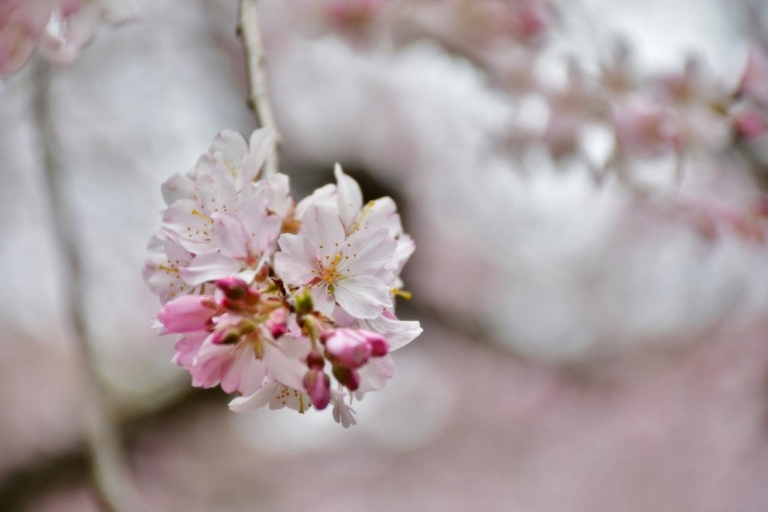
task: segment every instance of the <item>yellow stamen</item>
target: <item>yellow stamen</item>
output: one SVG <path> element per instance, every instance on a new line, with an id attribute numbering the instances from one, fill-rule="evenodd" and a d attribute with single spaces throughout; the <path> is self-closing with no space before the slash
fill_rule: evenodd
<path id="1" fill-rule="evenodd" d="M 390 292 L 394 295 L 402 298 L 406 300 L 411 300 L 412 296 L 412 292 L 404 290 L 400 290 L 399 288 L 395 287 L 390 290 Z"/>
<path id="2" fill-rule="evenodd" d="M 367 215 L 371 210 L 375 204 L 374 199 L 365 206 L 360 215 L 356 221 L 351 228 L 349 234 L 353 233 L 359 229 L 362 222 Z"/>
<path id="3" fill-rule="evenodd" d="M 192 210 L 192 215 L 197 216 L 210 223 L 213 223 L 213 220 L 209 217 L 203 213 L 196 209 Z"/>

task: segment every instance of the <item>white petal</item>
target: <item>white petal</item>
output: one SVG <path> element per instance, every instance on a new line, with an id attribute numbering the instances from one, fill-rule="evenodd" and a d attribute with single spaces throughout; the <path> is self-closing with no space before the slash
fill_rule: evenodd
<path id="1" fill-rule="evenodd" d="M 335 213 L 338 211 L 336 197 L 335 199 L 336 187 L 334 184 L 328 184 L 315 190 L 311 195 L 306 197 L 297 204 L 295 212 L 297 218 L 302 219 L 309 207 L 316 205 L 321 206 Z"/>
<path id="2" fill-rule="evenodd" d="M 191 262 L 189 266 L 180 270 L 181 276 L 185 282 L 192 285 L 196 285 L 234 275 L 238 274 L 241 269 L 241 263 L 218 253 L 211 253 L 198 256 Z"/>
<path id="3" fill-rule="evenodd" d="M 264 343 L 264 355 L 263 359 L 266 365 L 269 376 L 286 386 L 297 389 L 302 389 L 303 385 L 303 379 L 308 370 L 307 366 L 299 360 L 288 357 L 280 348 L 270 343 Z"/>
<path id="4" fill-rule="evenodd" d="M 397 237 L 403 233 L 402 223 L 395 203 L 390 197 L 384 197 L 374 201 L 372 205 L 368 206 L 364 209 L 364 215 L 359 222 L 358 229 L 367 229 L 386 228 L 392 237 Z"/>
<path id="5" fill-rule="evenodd" d="M 327 285 L 323 283 L 312 287 L 310 291 L 313 301 L 314 309 L 329 317 L 333 312 L 336 306 L 335 299 L 328 291 Z"/>
<path id="6" fill-rule="evenodd" d="M 240 178 L 239 185 L 243 186 L 247 183 L 256 179 L 268 156 L 274 147 L 276 140 L 274 130 L 267 128 L 261 128 L 253 132 L 250 138 L 250 147 L 242 162 L 243 168 L 243 172 Z"/>
<path id="7" fill-rule="evenodd" d="M 249 254 L 249 238 L 239 217 L 232 214 L 225 214 L 217 213 L 213 216 L 214 222 L 212 236 L 213 241 L 224 256 L 231 259 L 245 259 Z"/>
<path id="8" fill-rule="evenodd" d="M 267 181 L 273 192 L 273 197 L 270 206 L 270 210 L 280 217 L 285 218 L 289 214 L 294 202 L 290 194 L 290 181 L 287 175 L 280 173 L 276 173 L 268 178 Z"/>
<path id="9" fill-rule="evenodd" d="M 360 276 L 341 280 L 337 283 L 334 294 L 336 300 L 350 315 L 362 319 L 368 319 L 377 318 L 382 312 L 383 308 L 392 306 L 388 287 L 381 281 L 373 277 Z"/>
<path id="10" fill-rule="evenodd" d="M 280 349 L 287 357 L 299 360 L 305 359 L 311 351 L 311 341 L 307 338 L 303 336 L 296 336 L 287 334 L 280 337 L 278 341 L 276 342 Z"/>
<path id="11" fill-rule="evenodd" d="M 355 180 L 344 173 L 340 165 L 337 163 L 334 170 L 334 174 L 337 181 L 337 192 L 336 196 L 337 200 L 338 214 L 345 229 L 350 230 L 362 208 L 362 192 L 358 184 Z"/>
<path id="12" fill-rule="evenodd" d="M 346 238 L 344 229 L 339 219 L 335 214 L 328 210 L 316 205 L 309 208 L 302 219 L 302 225 L 299 234 L 310 240 L 317 249 L 319 256 L 323 262 L 328 261 L 340 250 L 343 245 Z"/>
<path id="13" fill-rule="evenodd" d="M 195 185 L 193 181 L 187 177 L 180 174 L 176 173 L 164 182 L 161 186 L 161 192 L 163 199 L 167 206 L 169 206 L 178 200 L 183 199 L 193 199 L 195 192 Z"/>
<path id="14" fill-rule="evenodd" d="M 394 374 L 394 364 L 392 356 L 388 354 L 386 356 L 377 358 L 371 358 L 367 364 L 359 370 L 360 386 L 355 393 L 356 398 L 361 399 L 365 393 L 383 389 L 387 382 Z"/>
<path id="15" fill-rule="evenodd" d="M 232 400 L 229 404 L 229 409 L 235 412 L 251 412 L 267 405 L 274 397 L 280 387 L 280 384 L 276 382 L 272 382 L 265 384 L 258 392 L 246 397 L 239 397 Z"/>
<path id="16" fill-rule="evenodd" d="M 193 200 L 182 199 L 173 203 L 163 214 L 161 232 L 172 237 L 185 249 L 194 254 L 204 254 L 215 250 L 210 237 L 212 226 L 211 219 L 200 211 L 199 205 Z"/>
<path id="17" fill-rule="evenodd" d="M 419 336 L 423 331 L 418 321 L 404 321 L 389 317 L 390 313 L 385 313 L 376 319 L 368 320 L 367 322 L 371 329 L 385 336 L 389 344 L 390 352 L 401 348 L 409 343 Z"/>
<path id="18" fill-rule="evenodd" d="M 338 268 L 342 275 L 352 277 L 363 275 L 372 275 L 384 268 L 392 259 L 398 246 L 396 241 L 385 228 L 372 230 L 361 230 L 354 233 L 348 238 L 342 254 L 343 258 Z"/>
<path id="19" fill-rule="evenodd" d="M 277 275 L 287 284 L 294 286 L 300 286 L 313 280 L 316 276 L 315 272 L 318 268 L 316 251 L 309 240 L 302 236 L 290 234 L 282 234 L 278 240 L 281 251 L 276 254 L 274 264 Z"/>

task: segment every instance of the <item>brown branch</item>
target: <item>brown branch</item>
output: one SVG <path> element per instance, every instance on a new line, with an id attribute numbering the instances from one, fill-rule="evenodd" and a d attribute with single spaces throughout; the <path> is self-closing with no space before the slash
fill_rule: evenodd
<path id="1" fill-rule="evenodd" d="M 264 178 L 274 174 L 279 171 L 279 158 L 278 154 L 280 138 L 268 90 L 265 67 L 266 55 L 260 29 L 257 8 L 257 0 L 240 0 L 239 15 L 239 32 L 243 42 L 246 58 L 250 92 L 249 99 L 250 104 L 255 111 L 260 126 L 272 129 L 275 135 L 276 141 L 273 149 L 267 159 L 264 171 Z"/>
<path id="2" fill-rule="evenodd" d="M 99 372 L 92 344 L 88 338 L 87 321 L 83 305 L 82 268 L 77 237 L 77 226 L 67 202 L 62 177 L 63 167 L 61 162 L 58 136 L 54 128 L 50 100 L 50 69 L 43 63 L 39 63 L 36 78 L 35 115 L 39 130 L 44 161 L 45 177 L 55 239 L 58 250 L 66 319 L 72 337 L 80 354 L 83 378 L 82 387 L 84 427 L 89 451 L 90 466 L 96 492 L 105 509 L 111 511 L 128 510 L 130 488 L 128 472 L 118 434 Z"/>

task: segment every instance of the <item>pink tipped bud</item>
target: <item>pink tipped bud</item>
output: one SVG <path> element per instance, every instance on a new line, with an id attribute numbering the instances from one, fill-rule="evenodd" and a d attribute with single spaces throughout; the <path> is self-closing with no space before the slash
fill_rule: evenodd
<path id="1" fill-rule="evenodd" d="M 326 350 L 334 362 L 345 367 L 353 369 L 359 368 L 367 362 L 371 355 L 372 349 L 370 344 L 364 336 L 358 331 L 351 329 L 338 329 L 328 337 L 325 343 Z"/>
<path id="2" fill-rule="evenodd" d="M 317 352 L 313 351 L 308 355 L 307 360 L 307 365 L 310 369 L 314 369 L 321 370 L 325 367 L 325 361 L 322 355 Z"/>
<path id="3" fill-rule="evenodd" d="M 236 302 L 244 302 L 248 304 L 253 304 L 258 301 L 259 295 L 257 291 L 252 290 L 246 282 L 238 278 L 232 277 L 227 277 L 216 281 L 216 285 L 224 294 L 229 301 Z"/>
<path id="4" fill-rule="evenodd" d="M 371 348 L 371 357 L 383 357 L 389 353 L 389 345 L 386 339 L 382 336 L 378 335 L 373 335 L 375 336 L 370 337 L 368 341 Z"/>
<path id="5" fill-rule="evenodd" d="M 360 383 L 360 379 L 358 374 L 355 370 L 345 367 L 334 365 L 332 371 L 335 378 L 344 386 L 351 391 L 356 391 L 359 387 Z"/>
<path id="6" fill-rule="evenodd" d="M 316 369 L 312 369 L 304 376 L 303 384 L 312 401 L 312 404 L 319 410 L 326 408 L 330 401 L 330 378 L 320 370 Z"/>
<path id="7" fill-rule="evenodd" d="M 273 338 L 277 339 L 288 331 L 288 317 L 285 310 L 281 308 L 272 312 L 267 322 L 267 325 Z"/>
<path id="8" fill-rule="evenodd" d="M 157 317 L 159 322 L 163 325 L 168 333 L 189 333 L 209 329 L 212 325 L 212 318 L 216 315 L 217 310 L 213 301 L 210 297 L 206 296 L 192 295 L 185 295 L 177 298 L 167 303 L 159 312 Z"/>

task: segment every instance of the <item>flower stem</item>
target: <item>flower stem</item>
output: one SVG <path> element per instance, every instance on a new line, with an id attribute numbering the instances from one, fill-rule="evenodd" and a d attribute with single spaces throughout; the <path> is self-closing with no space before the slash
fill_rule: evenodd
<path id="1" fill-rule="evenodd" d="M 264 46 L 260 30 L 257 8 L 257 0 L 239 0 L 239 32 L 245 51 L 250 92 L 249 97 L 249 103 L 256 113 L 257 118 L 261 127 L 272 129 L 275 135 L 275 145 L 267 159 L 264 170 L 264 177 L 269 177 L 279 171 L 279 151 L 280 135 L 274 115 L 267 84 L 265 66 L 266 59 Z"/>

